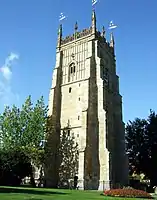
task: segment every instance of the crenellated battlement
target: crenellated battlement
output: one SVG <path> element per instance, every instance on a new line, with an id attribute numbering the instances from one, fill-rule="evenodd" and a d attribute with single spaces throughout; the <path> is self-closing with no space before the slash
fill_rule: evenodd
<path id="1" fill-rule="evenodd" d="M 79 39 L 83 37 L 88 36 L 92 34 L 92 27 L 89 28 L 85 29 L 82 30 L 82 31 L 74 33 L 73 35 L 69 35 L 64 38 L 62 38 L 61 43 L 61 45 L 68 43 L 74 40 Z M 101 41 L 104 42 L 106 42 L 106 39 L 102 35 L 100 31 L 96 31 L 95 37 Z"/>
<path id="2" fill-rule="evenodd" d="M 72 42 L 74 41 L 78 41 L 78 40 L 83 38 L 92 36 L 93 35 L 92 28 L 93 27 L 89 27 L 89 28 L 84 29 L 80 31 L 77 31 L 71 35 L 69 35 L 65 37 L 60 37 L 60 43 L 61 47 L 63 45 L 67 45 L 67 44 Z M 111 44 L 111 40 L 109 43 L 106 39 L 105 34 L 105 30 L 104 33 L 97 30 L 96 30 L 94 34 L 94 37 L 95 39 L 100 41 L 103 46 L 104 44 L 106 49 L 107 47 L 107 50 L 113 53 L 114 51 L 114 49 L 112 45 Z"/>
<path id="3" fill-rule="evenodd" d="M 62 38 L 61 45 L 66 44 L 74 40 L 79 39 L 81 38 L 89 35 L 92 34 L 92 28 L 90 27 L 91 28 L 83 29 L 82 31 L 74 33 L 75 34 L 67 36 L 64 38 Z"/>

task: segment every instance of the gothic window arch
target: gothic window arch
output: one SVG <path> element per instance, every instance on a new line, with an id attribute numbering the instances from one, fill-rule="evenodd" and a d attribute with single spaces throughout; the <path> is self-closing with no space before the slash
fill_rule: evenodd
<path id="1" fill-rule="evenodd" d="M 76 63 L 74 62 L 72 62 L 69 66 L 68 80 L 68 82 L 74 81 L 74 79 L 76 72 Z"/>
<path id="2" fill-rule="evenodd" d="M 71 75 L 73 73 L 75 73 L 76 69 L 75 63 L 73 62 L 69 65 Z"/>

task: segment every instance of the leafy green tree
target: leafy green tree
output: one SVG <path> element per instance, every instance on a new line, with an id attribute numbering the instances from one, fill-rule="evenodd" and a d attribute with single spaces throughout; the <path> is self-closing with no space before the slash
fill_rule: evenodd
<path id="1" fill-rule="evenodd" d="M 31 100 L 31 96 L 29 96 L 26 100 L 21 109 L 18 108 L 14 105 L 12 108 L 6 107 L 4 111 L 0 116 L 0 130 L 1 148 L 6 149 L 6 150 L 11 148 L 16 149 L 17 147 L 23 151 L 25 151 L 25 153 L 29 158 L 31 161 L 32 165 L 34 165 L 38 167 L 41 167 L 44 157 L 44 150 L 42 146 L 41 145 L 41 141 L 44 140 L 45 136 L 45 132 L 47 113 L 47 108 L 44 103 L 44 98 L 42 97 L 38 100 L 34 107 Z"/>
<path id="2" fill-rule="evenodd" d="M 59 173 L 60 157 L 59 153 L 60 141 L 60 126 L 57 124 L 56 123 L 55 117 L 51 115 L 47 117 L 46 130 L 46 134 L 45 151 L 45 155 L 44 170 L 45 186 L 48 187 L 56 188 L 58 187 L 59 177 Z"/>
<path id="3" fill-rule="evenodd" d="M 44 100 L 43 95 L 37 102 L 33 109 L 33 110 L 30 126 L 30 133 L 31 131 L 30 136 L 32 133 L 32 137 L 31 139 L 33 146 L 38 147 L 36 148 L 40 148 L 41 141 L 44 140 L 45 136 L 46 128 L 47 112 L 48 110 L 44 103 Z"/>
<path id="4" fill-rule="evenodd" d="M 47 127 L 47 132 L 45 150 L 45 168 L 44 166 L 45 172 L 45 179 L 46 187 L 48 184 L 54 185 L 51 187 L 56 187 L 59 185 L 61 186 L 63 182 L 67 182 L 69 178 L 70 179 L 73 179 L 74 177 L 78 172 L 78 145 L 75 140 L 73 134 L 69 134 L 69 127 L 65 127 L 62 131 L 56 132 L 56 130 L 54 127 L 53 119 L 51 115 L 49 118 L 48 116 Z M 57 163 L 55 162 L 57 159 Z"/>
<path id="5" fill-rule="evenodd" d="M 45 136 L 45 132 L 47 113 L 47 107 L 45 106 L 43 96 L 39 99 L 34 107 L 32 106 L 30 95 L 22 107 L 20 117 L 20 121 L 22 133 L 21 138 L 21 146 L 25 146 L 30 147 L 40 148 L 40 144 L 43 139 L 44 141 Z"/>
<path id="6" fill-rule="evenodd" d="M 147 120 L 143 119 L 135 119 L 132 123 L 131 121 L 127 124 L 126 129 L 126 144 L 129 161 L 129 166 L 131 176 L 135 171 L 138 174 L 144 173 L 146 176 L 146 178 L 150 179 L 151 185 L 152 186 L 157 185 L 157 133 L 157 116 L 154 111 L 151 111 L 149 116 L 148 116 Z"/>
<path id="7" fill-rule="evenodd" d="M 33 147 L 39 149 L 41 148 L 40 144 L 43 139 L 44 141 L 45 135 L 45 130 L 47 114 L 47 107 L 45 106 L 43 96 L 39 99 L 34 107 L 31 101 L 31 97 L 29 96 L 26 100 L 24 104 L 22 106 L 21 110 L 14 105 L 12 108 L 6 107 L 3 114 L 1 114 L 0 119 L 1 136 L 1 140 L 3 145 L 3 147 L 8 148 L 16 146 L 24 147 L 28 147 L 32 148 Z"/>
<path id="8" fill-rule="evenodd" d="M 20 146 L 25 147 L 34 146 L 34 145 L 32 141 L 34 141 L 34 138 L 32 138 L 37 136 L 34 135 L 33 137 L 33 130 L 32 132 L 31 127 L 33 112 L 33 105 L 31 101 L 31 96 L 28 96 L 28 97 L 25 102 L 22 106 L 20 114 Z"/>
<path id="9" fill-rule="evenodd" d="M 0 123 L 1 135 L 0 133 L 1 139 L 1 144 L 3 147 L 9 149 L 7 148 L 16 147 L 18 144 L 19 146 L 20 138 L 20 129 L 19 125 L 20 121 L 19 122 L 20 115 L 20 111 L 14 104 L 12 109 L 11 109 L 8 107 L 5 108 L 4 112 L 0 117 Z"/>
<path id="10" fill-rule="evenodd" d="M 148 168 L 147 173 L 151 181 L 151 185 L 154 186 L 154 185 L 157 186 L 157 114 L 153 111 L 151 109 L 150 114 L 148 117 L 147 136 L 146 140 L 147 152 L 149 160 L 147 163 Z"/>
<path id="11" fill-rule="evenodd" d="M 34 165 L 35 165 L 38 167 L 43 163 L 44 151 L 43 147 L 41 145 L 41 140 L 42 142 L 45 138 L 46 125 L 47 113 L 47 108 L 44 103 L 44 100 L 43 95 L 37 102 L 35 106 L 33 108 L 31 103 L 30 96 L 26 101 L 26 102 L 22 108 L 21 113 L 21 122 L 23 130 L 21 146 L 23 146 L 30 157 Z"/>
<path id="12" fill-rule="evenodd" d="M 135 170 L 138 174 L 139 173 L 143 172 L 143 167 L 142 163 L 143 163 L 145 158 L 146 158 L 145 154 L 147 153 L 147 147 L 145 143 L 147 127 L 147 121 L 143 119 L 136 118 L 132 123 L 130 120 L 128 124 L 127 122 L 126 131 L 126 144 L 127 152 L 129 160 L 129 166 L 130 174 L 132 174 Z"/>
<path id="13" fill-rule="evenodd" d="M 68 180 L 69 179 L 73 179 L 78 173 L 78 145 L 76 141 L 75 142 L 75 138 L 72 133 L 70 135 L 69 128 L 67 127 L 65 128 L 64 128 L 61 135 L 60 146 L 59 153 L 60 151 L 60 159 L 59 175 L 60 181 Z"/>

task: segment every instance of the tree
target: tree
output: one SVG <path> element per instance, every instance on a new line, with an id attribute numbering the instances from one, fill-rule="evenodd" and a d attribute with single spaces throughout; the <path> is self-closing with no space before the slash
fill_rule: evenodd
<path id="1" fill-rule="evenodd" d="M 59 155 L 60 137 L 60 127 L 56 122 L 56 115 L 51 116 L 53 115 L 47 117 L 46 129 L 46 133 L 45 152 L 44 173 L 45 183 L 45 187 L 49 187 L 56 188 L 58 187 L 59 175 L 59 163 L 60 159 Z"/>
<path id="2" fill-rule="evenodd" d="M 150 113 L 150 115 L 148 117 L 147 135 L 146 142 L 147 151 L 149 159 L 149 162 L 147 163 L 148 167 L 148 172 L 147 172 L 151 181 L 151 184 L 152 186 L 157 185 L 157 116 L 155 112 L 151 110 Z"/>
<path id="3" fill-rule="evenodd" d="M 149 180 L 150 178 L 151 184 L 151 186 L 157 185 L 157 133 L 157 115 L 152 110 L 149 115 L 147 120 L 143 119 L 135 119 L 132 123 L 131 121 L 127 124 L 126 129 L 126 146 L 129 160 L 129 164 L 130 174 L 133 174 L 133 172 L 136 172 L 137 174 L 144 173 Z"/>
<path id="4" fill-rule="evenodd" d="M 74 179 L 78 172 L 78 145 L 76 141 L 75 142 L 75 138 L 72 133 L 70 135 L 69 128 L 67 127 L 65 128 L 64 128 L 61 135 L 60 146 L 59 153 L 60 151 L 60 161 L 59 174 L 60 182 L 69 180 L 70 179 Z"/>
<path id="5" fill-rule="evenodd" d="M 23 178 L 27 176 L 31 175 L 32 171 L 32 167 L 28 157 L 25 153 L 25 152 L 18 148 L 13 148 L 15 149 L 9 148 L 11 149 L 1 149 L 0 152 L 0 185 L 6 185 L 19 186 Z"/>
<path id="6" fill-rule="evenodd" d="M 126 131 L 126 144 L 127 152 L 129 160 L 129 166 L 130 174 L 132 174 L 135 170 L 137 173 L 141 173 L 143 171 L 143 167 L 142 163 L 145 161 L 143 159 L 146 157 L 145 154 L 147 151 L 145 143 L 146 135 L 147 124 L 148 124 L 146 120 L 137 118 L 132 122 L 130 120 L 128 124 L 127 122 Z"/>
<path id="7" fill-rule="evenodd" d="M 24 147 L 27 151 L 31 159 L 33 164 L 38 167 L 40 167 L 42 164 L 43 163 L 44 151 L 43 146 L 42 148 L 41 143 L 45 138 L 46 127 L 47 113 L 47 108 L 44 103 L 44 100 L 43 95 L 37 102 L 35 106 L 32 109 L 31 104 L 32 106 L 30 99 L 27 99 L 26 102 L 21 111 L 21 124 L 25 123 L 23 130 L 23 142 L 21 146 L 25 146 Z"/>
<path id="8" fill-rule="evenodd" d="M 1 146 L 3 149 L 18 148 L 25 152 L 25 153 L 29 158 L 32 164 L 40 168 L 43 162 L 44 154 L 44 150 L 42 146 L 41 145 L 41 141 L 44 140 L 45 136 L 46 121 L 47 115 L 47 107 L 45 106 L 43 97 L 40 98 L 37 102 L 34 107 L 31 101 L 31 96 L 30 96 L 26 99 L 25 103 L 22 106 L 21 110 L 14 105 L 12 108 L 6 107 L 4 111 L 0 116 L 0 128 L 1 132 L 0 136 L 1 142 Z"/>
<path id="9" fill-rule="evenodd" d="M 11 148 L 18 146 L 20 141 L 20 128 L 19 123 L 20 115 L 20 111 L 14 104 L 12 109 L 11 109 L 8 107 L 6 107 L 3 114 L 1 115 L 0 116 L 0 124 L 1 134 L 0 136 L 1 144 L 3 147 L 3 148 L 7 149 L 13 147 Z"/>
<path id="10" fill-rule="evenodd" d="M 20 115 L 20 119 L 21 131 L 22 132 L 21 137 L 21 144 L 19 145 L 26 147 L 30 147 L 30 148 L 34 147 L 38 149 L 39 148 L 40 150 L 40 146 L 42 139 L 43 141 L 45 137 L 45 133 L 47 114 L 47 107 L 45 106 L 43 96 L 39 99 L 34 107 L 33 108 L 33 104 L 31 102 L 31 97 L 29 96 L 26 100 L 25 104 L 22 107 Z"/>
<path id="11" fill-rule="evenodd" d="M 45 150 L 45 179 L 46 186 L 51 184 L 51 187 L 57 187 L 59 184 L 61 187 L 63 182 L 68 182 L 68 179 L 74 178 L 78 171 L 78 146 L 73 135 L 69 133 L 69 127 L 65 127 L 62 131 L 58 130 L 58 133 L 54 127 L 53 119 L 52 116 L 48 116 L 47 127 L 47 132 Z"/>

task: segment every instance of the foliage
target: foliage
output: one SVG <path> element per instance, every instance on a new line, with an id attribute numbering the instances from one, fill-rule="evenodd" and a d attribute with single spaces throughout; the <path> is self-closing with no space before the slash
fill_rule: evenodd
<path id="1" fill-rule="evenodd" d="M 74 179 L 74 176 L 76 176 L 78 172 L 78 145 L 76 141 L 75 142 L 75 138 L 71 132 L 70 134 L 68 127 L 66 127 L 65 129 L 64 127 L 62 134 L 61 133 L 60 146 L 59 150 L 60 154 L 60 159 L 61 157 L 60 163 L 59 174 L 60 180 L 63 180 Z"/>
<path id="2" fill-rule="evenodd" d="M 67 181 L 72 178 L 73 180 L 74 176 L 78 173 L 78 146 L 72 134 L 69 135 L 69 131 L 70 131 L 69 127 L 66 127 L 61 131 L 55 127 L 55 124 L 51 115 L 49 118 L 48 116 L 47 127 L 46 141 L 45 148 L 45 164 L 44 168 L 45 172 L 46 186 L 50 187 L 48 184 L 51 184 L 51 187 L 56 188 L 59 185 L 61 188 L 62 183 Z M 51 180 L 47 180 L 50 178 L 48 177 L 53 177 L 53 181 Z"/>
<path id="3" fill-rule="evenodd" d="M 152 110 L 149 115 L 147 120 L 143 119 L 135 119 L 132 123 L 131 121 L 127 124 L 126 129 L 126 144 L 127 152 L 129 160 L 129 167 L 131 176 L 134 172 L 137 174 L 145 173 L 146 177 L 146 178 L 150 179 L 151 183 L 151 186 L 157 185 L 157 170 L 156 172 L 157 166 L 157 115 Z"/>
<path id="4" fill-rule="evenodd" d="M 24 104 L 22 105 L 21 109 L 17 108 L 14 104 L 12 108 L 6 107 L 4 111 L 0 116 L 0 133 L 1 149 L 8 151 L 9 151 L 10 148 L 14 150 L 18 149 L 23 152 L 24 152 L 26 156 L 31 164 L 37 166 L 35 167 L 39 167 L 43 164 L 44 158 L 44 149 L 42 145 L 41 147 L 41 141 L 43 141 L 45 137 L 46 122 L 47 116 L 47 107 L 45 106 L 43 97 L 40 98 L 34 106 L 33 105 L 31 100 L 31 96 L 29 96 L 26 100 Z M 18 159 L 22 159 L 19 154 Z"/>
<path id="5" fill-rule="evenodd" d="M 41 146 L 40 145 L 42 140 L 44 140 L 45 134 L 45 128 L 47 113 L 47 108 L 44 104 L 44 100 L 42 96 L 40 99 L 39 99 L 34 107 L 31 101 L 31 96 L 29 96 L 26 100 L 24 104 L 22 106 L 21 110 L 14 105 L 12 108 L 6 107 L 3 113 L 1 114 L 0 119 L 0 128 L 1 132 L 0 136 L 2 148 L 9 149 L 10 147 L 14 148 L 19 147 L 25 148 L 26 152 L 28 152 L 28 155 L 34 157 L 34 153 L 36 152 L 37 154 L 37 150 L 41 150 Z M 31 154 L 31 150 L 32 148 L 32 152 Z"/>
<path id="6" fill-rule="evenodd" d="M 1 149 L 0 154 L 0 185 L 13 185 L 15 186 L 20 185 L 21 182 L 24 177 L 31 175 L 32 171 L 32 167 L 29 159 L 25 152 L 18 148 L 14 149 L 11 148 L 6 150 Z"/>
<path id="7" fill-rule="evenodd" d="M 147 147 L 145 144 L 146 131 L 147 127 L 148 124 L 146 120 L 142 119 L 143 120 L 136 118 L 132 123 L 130 120 L 126 127 L 126 138 L 127 144 L 126 142 L 127 151 L 129 159 L 129 167 L 131 175 L 135 170 L 138 174 L 139 173 L 143 172 L 143 167 L 145 167 L 141 164 L 145 162 L 144 158 L 145 159 L 146 159 Z"/>
<path id="8" fill-rule="evenodd" d="M 48 187 L 57 188 L 59 179 L 59 159 L 60 161 L 59 154 L 60 135 L 60 124 L 57 124 L 56 119 L 56 115 L 52 115 L 47 117 L 46 130 L 46 137 L 45 135 L 46 140 L 45 147 L 45 155 L 44 170 L 45 186 Z"/>
<path id="9" fill-rule="evenodd" d="M 105 196 L 118 197 L 125 197 L 129 198 L 127 197 L 136 198 L 145 198 L 150 199 L 153 197 L 148 193 L 146 192 L 141 190 L 131 189 L 113 189 L 105 191 L 104 190 L 104 194 Z"/>
<path id="10" fill-rule="evenodd" d="M 0 125 L 1 135 L 0 133 L 1 144 L 3 148 L 8 149 L 12 147 L 15 147 L 19 145 L 20 139 L 20 120 L 20 110 L 14 105 L 12 109 L 11 109 L 7 106 L 4 111 L 4 113 L 0 115 Z"/>

